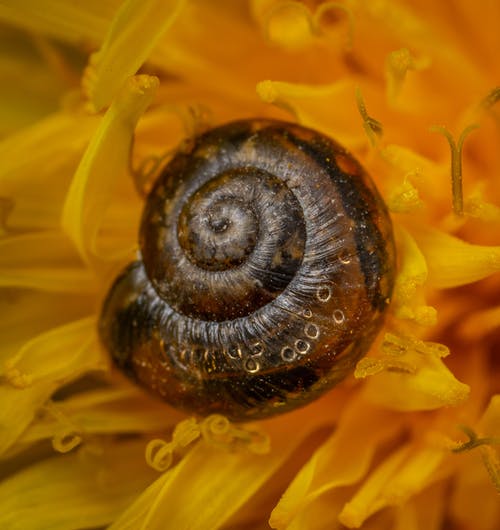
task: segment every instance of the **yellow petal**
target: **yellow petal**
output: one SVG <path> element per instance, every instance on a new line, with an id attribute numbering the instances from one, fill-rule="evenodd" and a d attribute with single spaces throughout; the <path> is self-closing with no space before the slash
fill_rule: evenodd
<path id="1" fill-rule="evenodd" d="M 13 211 L 9 214 L 7 224 L 8 228 L 28 230 L 53 229 L 59 228 L 61 209 L 71 176 L 76 168 L 82 152 L 96 125 L 96 118 L 70 112 L 53 114 L 33 126 L 1 141 L 0 146 L 0 196 L 13 199 Z"/>
<path id="2" fill-rule="evenodd" d="M 450 235 L 432 229 L 413 230 L 412 232 L 427 262 L 429 273 L 429 282 L 433 287 L 446 288 L 460 286 L 485 278 L 500 271 L 500 246 L 484 246 L 470 244 Z"/>
<path id="3" fill-rule="evenodd" d="M 285 459 L 289 452 L 275 452 L 273 456 L 258 456 L 248 453 L 229 454 L 225 451 L 211 447 L 204 443 L 199 443 L 178 465 L 166 473 L 141 496 L 137 502 L 109 528 L 113 530 L 143 527 L 161 530 L 184 528 L 196 529 L 217 528 L 237 510 L 277 468 Z"/>
<path id="4" fill-rule="evenodd" d="M 472 528 L 476 530 L 496 530 L 500 519 L 500 504 L 498 498 L 498 493 L 492 485 L 486 471 L 477 454 L 461 455 L 460 474 L 456 479 L 449 504 L 449 509 L 454 519 L 465 528 Z"/>
<path id="5" fill-rule="evenodd" d="M 446 481 L 443 481 L 433 484 L 411 499 L 412 500 L 395 509 L 396 513 L 396 523 L 392 530 L 442 530 L 442 523 L 446 512 L 448 497 L 448 489 Z"/>
<path id="6" fill-rule="evenodd" d="M 83 81 L 84 88 L 88 98 L 96 111 L 100 110 L 111 103 L 113 99 L 128 77 L 136 73 L 149 55 L 155 45 L 167 29 L 172 25 L 182 8 L 184 0 L 126 0 L 119 9 L 110 27 L 106 38 L 100 50 L 92 56 Z"/>
<path id="7" fill-rule="evenodd" d="M 417 290 L 423 286 L 427 278 L 427 264 L 422 254 L 410 234 L 405 230 L 401 228 L 397 233 L 397 237 L 399 254 L 399 270 L 396 279 L 393 297 L 393 308 L 396 316 L 400 318 L 412 319 L 421 325 L 432 325 L 436 323 L 436 311 L 432 308 L 428 306 L 420 304 L 420 298 L 424 296 L 417 297 Z"/>
<path id="8" fill-rule="evenodd" d="M 278 421 L 267 424 L 267 431 L 272 441 L 271 453 L 261 455 L 245 450 L 229 452 L 227 448 L 220 448 L 203 441 L 199 442 L 189 453 L 185 455 L 179 464 L 166 472 L 140 496 L 134 504 L 111 526 L 109 530 L 120 530 L 142 528 L 153 530 L 175 530 L 184 528 L 204 530 L 210 528 L 218 528 L 226 522 L 281 467 L 293 451 L 301 442 L 308 431 L 298 431 L 290 438 L 286 422 Z"/>
<path id="9" fill-rule="evenodd" d="M 370 515 L 388 506 L 399 505 L 403 503 L 410 497 L 417 493 L 440 477 L 436 472 L 445 454 L 443 448 L 412 448 L 408 446 L 404 446 L 385 460 L 368 478 L 360 489 L 346 505 L 339 516 L 340 522 L 349 528 L 359 528 Z"/>
<path id="10" fill-rule="evenodd" d="M 21 28 L 37 33 L 49 35 L 68 42 L 79 44 L 83 41 L 89 41 L 96 44 L 101 41 L 114 12 L 121 0 L 87 0 L 83 2 L 68 2 L 64 0 L 25 0 L 21 1 L 13 0 L 4 0 L 0 5 L 0 20 Z"/>
<path id="11" fill-rule="evenodd" d="M 480 449 L 483 463 L 498 493 L 500 493 L 500 394 L 496 394 L 491 398 L 490 402 L 479 423 L 479 428 L 487 435 L 484 439 L 486 443 Z"/>
<path id="12" fill-rule="evenodd" d="M 115 519 L 108 530 L 134 530 L 138 528 L 147 528 L 153 530 L 157 527 L 152 527 L 147 517 L 151 510 L 155 508 L 156 499 L 162 494 L 163 488 L 167 487 L 172 479 L 172 474 L 178 468 L 175 468 L 165 473 L 152 484 L 143 491 L 139 497 L 135 500 L 133 504 Z M 164 524 L 168 524 L 168 515 L 164 522 Z M 168 526 L 161 527 L 166 530 Z"/>
<path id="13" fill-rule="evenodd" d="M 322 130 L 333 138 L 338 139 L 341 143 L 350 147 L 362 145 L 365 140 L 362 132 L 361 121 L 356 113 L 354 94 L 354 82 L 350 80 L 344 80 L 328 85 L 313 85 L 266 80 L 258 83 L 256 89 L 259 96 L 265 103 L 270 103 L 288 111 L 303 125 Z M 336 101 L 336 105 L 331 105 L 332 97 Z"/>
<path id="14" fill-rule="evenodd" d="M 70 242 L 64 234 L 55 232 L 44 232 L 17 236 L 0 240 L 0 287 L 26 287 L 55 292 L 72 293 L 92 293 L 97 287 L 95 279 L 89 270 L 84 268 Z"/>
<path id="15" fill-rule="evenodd" d="M 122 389 L 104 389 L 85 392 L 60 401 L 49 402 L 43 408 L 42 412 L 37 415 L 37 419 L 29 426 L 16 443 L 16 449 L 19 451 L 40 440 L 51 439 L 59 451 L 64 452 L 73 437 L 79 437 L 79 443 L 96 434 L 155 432 L 164 430 L 173 426 L 181 416 L 161 402 L 150 397 L 134 387 L 128 386 Z"/>
<path id="16" fill-rule="evenodd" d="M 0 49 L 9 51 L 0 55 L 0 137 L 3 137 L 44 117 L 58 108 L 60 98 L 65 87 L 61 81 L 50 70 L 40 57 L 33 45 L 33 39 L 22 32 L 0 26 Z"/>
<path id="17" fill-rule="evenodd" d="M 478 187 L 473 194 L 472 194 L 465 200 L 464 207 L 464 212 L 466 216 L 479 219 L 487 223 L 493 223 L 498 225 L 500 221 L 500 207 L 485 201 L 483 192 L 484 182 L 483 185 Z"/>
<path id="18" fill-rule="evenodd" d="M 87 318 L 52 330 L 32 339 L 13 357 L 6 361 L 4 381 L 0 386 L 0 403 L 15 403 L 16 407 L 1 407 L 0 412 L 0 453 L 4 452 L 18 437 L 33 418 L 37 410 L 57 388 L 88 371 L 103 369 L 108 365 L 96 343 L 94 318 Z"/>
<path id="19" fill-rule="evenodd" d="M 96 239 L 99 228 L 106 209 L 113 197 L 114 186 L 119 179 L 129 178 L 127 174 L 130 150 L 136 122 L 149 104 L 158 85 L 157 78 L 144 75 L 130 78 L 103 118 L 82 159 L 71 184 L 64 206 L 62 220 L 63 228 L 73 241 L 81 255 L 87 261 L 98 254 Z"/>
<path id="20" fill-rule="evenodd" d="M 439 166 L 430 159 L 425 157 L 411 149 L 402 145 L 392 144 L 388 144 L 382 151 L 383 157 L 392 165 L 404 173 L 414 175 L 419 180 L 425 179 L 425 181 L 430 182 L 433 175 L 439 170 Z M 442 187 L 448 189 L 450 183 L 446 182 Z"/>
<path id="21" fill-rule="evenodd" d="M 274 528 L 287 528 L 300 518 L 303 511 L 325 493 L 333 489 L 353 484 L 362 478 L 368 469 L 378 445 L 395 435 L 402 427 L 395 414 L 373 406 L 359 398 L 345 410 L 337 429 L 331 437 L 318 449 L 307 463 L 299 472 L 271 514 L 270 525 Z"/>
<path id="22" fill-rule="evenodd" d="M 0 527 L 11 530 L 38 530 L 42 529 L 61 530 L 102 527 L 108 524 L 133 501 L 136 496 L 154 479 L 155 473 L 145 463 L 143 458 L 144 440 L 113 442 L 85 447 L 74 453 L 66 455 L 60 455 L 40 462 L 19 472 L 0 484 Z"/>
<path id="23" fill-rule="evenodd" d="M 450 505 L 453 517 L 463 525 L 480 530 L 496 530 L 497 523 L 500 519 L 499 487 L 500 483 L 499 449 L 497 445 L 481 446 L 471 451 L 455 455 L 456 458 L 460 458 L 460 469 L 452 495 Z M 479 423 L 479 437 L 487 437 L 490 441 L 495 440 L 497 444 L 500 437 L 500 394 L 494 394 L 491 399 Z M 499 467 L 488 469 L 488 464 L 495 464 Z M 496 477 L 497 482 L 493 488 L 492 482 Z M 491 473 L 496 473 L 495 478 Z"/>
<path id="24" fill-rule="evenodd" d="M 96 302 L 92 296 L 76 295 L 61 296 L 45 292 L 36 292 L 29 290 L 23 290 L 3 289 L 0 298 L 0 334 L 1 338 L 0 359 L 0 375 L 4 374 L 6 360 L 16 354 L 24 344 L 46 330 L 62 325 L 67 322 L 78 319 L 92 312 Z"/>
<path id="25" fill-rule="evenodd" d="M 461 330 L 461 336 L 466 339 L 472 341 L 480 340 L 484 337 L 495 332 L 498 328 L 500 320 L 500 305 L 486 310 L 473 312 L 464 319 L 463 326 Z"/>
<path id="26" fill-rule="evenodd" d="M 489 403 L 481 419 L 480 424 L 480 428 L 482 433 L 488 436 L 496 437 L 500 436 L 500 394 L 494 394 L 491 398 Z"/>

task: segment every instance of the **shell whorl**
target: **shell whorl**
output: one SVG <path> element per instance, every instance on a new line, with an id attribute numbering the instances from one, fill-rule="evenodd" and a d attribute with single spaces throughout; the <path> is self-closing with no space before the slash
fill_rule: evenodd
<path id="1" fill-rule="evenodd" d="M 340 146 L 321 134 L 301 126 L 269 120 L 248 120 L 231 123 L 211 130 L 193 140 L 190 146 L 177 154 L 164 169 L 146 201 L 140 231 L 141 259 L 129 265 L 114 282 L 103 307 L 100 322 L 100 337 L 120 368 L 175 407 L 199 414 L 218 412 L 238 421 L 269 416 L 304 405 L 343 379 L 368 349 L 381 325 L 392 290 L 395 259 L 391 223 L 382 200 L 363 168 Z"/>

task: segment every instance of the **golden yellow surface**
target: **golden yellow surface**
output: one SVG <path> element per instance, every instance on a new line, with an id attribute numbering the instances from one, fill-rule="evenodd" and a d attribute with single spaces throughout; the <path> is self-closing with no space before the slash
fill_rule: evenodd
<path id="1" fill-rule="evenodd" d="M 500 121 L 499 2 L 495 0 L 346 0 L 342 1 L 238 0 L 106 0 L 78 2 L 59 0 L 4 0 L 0 2 L 0 364 L 0 528 L 21 530 L 94 528 L 129 529 L 326 529 L 347 528 L 410 530 L 494 530 L 500 527 Z M 385 329 L 352 378 L 314 404 L 282 417 L 246 426 L 234 426 L 221 417 L 187 418 L 144 395 L 113 370 L 95 335 L 96 315 L 113 276 L 134 256 L 142 199 L 135 188 L 146 188 L 162 163 L 184 139 L 212 125 L 257 115 L 295 121 L 328 134 L 350 150 L 374 178 L 391 212 L 396 233 L 399 260 L 396 287 Z"/>

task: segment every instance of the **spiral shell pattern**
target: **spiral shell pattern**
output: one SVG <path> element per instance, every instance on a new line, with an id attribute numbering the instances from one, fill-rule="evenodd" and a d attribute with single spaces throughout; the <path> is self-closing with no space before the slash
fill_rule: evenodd
<path id="1" fill-rule="evenodd" d="M 394 280 L 395 256 L 391 222 L 383 202 L 368 175 L 347 151 L 324 135 L 298 125 L 263 119 L 238 121 L 207 131 L 176 154 L 161 174 L 146 201 L 140 229 L 140 259 L 130 264 L 116 279 L 104 303 L 99 325 L 102 342 L 123 371 L 173 406 L 200 415 L 220 413 L 236 421 L 252 420 L 284 412 L 312 401 L 351 373 L 357 361 L 366 353 L 383 322 L 383 314 L 389 302 Z"/>

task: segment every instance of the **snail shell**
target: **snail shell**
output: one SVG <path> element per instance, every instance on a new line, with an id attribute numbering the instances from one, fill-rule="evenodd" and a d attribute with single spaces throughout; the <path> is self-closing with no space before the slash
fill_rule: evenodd
<path id="1" fill-rule="evenodd" d="M 382 323 L 393 287 L 395 254 L 390 217 L 374 185 L 357 161 L 343 148 L 318 132 L 293 124 L 269 120 L 257 119 L 230 123 L 214 129 L 194 139 L 189 147 L 176 154 L 161 174 L 146 201 L 140 229 L 140 259 L 130 264 L 115 281 L 103 306 L 100 322 L 100 337 L 119 367 L 135 380 L 177 408 L 202 415 L 219 412 L 234 420 L 250 420 L 284 412 L 309 403 L 343 379 L 367 351 Z"/>

